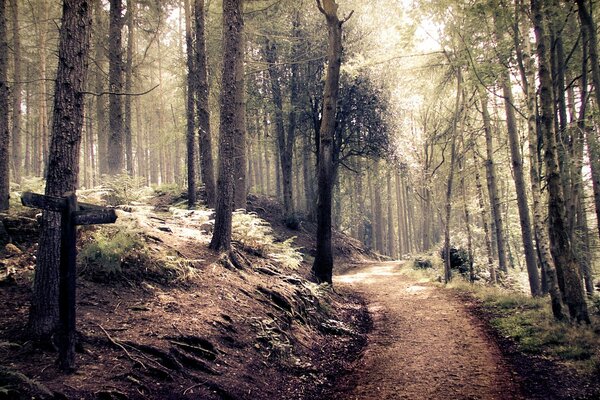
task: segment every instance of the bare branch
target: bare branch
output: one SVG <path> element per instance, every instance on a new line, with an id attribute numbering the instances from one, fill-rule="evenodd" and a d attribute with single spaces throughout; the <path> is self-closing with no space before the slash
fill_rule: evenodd
<path id="1" fill-rule="evenodd" d="M 353 10 L 339 23 L 342 25 L 348 21 L 353 15 L 354 14 L 354 10 Z"/>
<path id="2" fill-rule="evenodd" d="M 84 91 L 80 93 L 96 96 L 99 97 L 105 95 L 129 96 L 142 96 L 151 92 L 160 86 L 160 85 L 157 84 L 152 88 L 146 91 L 139 93 L 120 93 L 107 91 L 98 93 Z"/>

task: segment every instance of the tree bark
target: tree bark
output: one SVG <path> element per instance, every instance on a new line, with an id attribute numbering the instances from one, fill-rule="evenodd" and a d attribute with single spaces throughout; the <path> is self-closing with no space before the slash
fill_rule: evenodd
<path id="1" fill-rule="evenodd" d="M 197 101 L 196 108 L 198 116 L 198 132 L 200 151 L 201 177 L 204 185 L 206 196 L 206 202 L 209 207 L 214 207 L 216 197 L 214 164 L 212 150 L 212 141 L 210 125 L 209 98 L 209 89 L 205 29 L 205 9 L 204 0 L 195 0 L 194 7 L 196 41 L 195 46 L 196 54 L 195 65 L 197 92 Z"/>
<path id="2" fill-rule="evenodd" d="M 238 96 L 242 93 L 238 88 L 237 71 L 239 58 L 242 57 L 241 49 L 243 17 L 242 8 L 243 0 L 223 0 L 223 47 L 222 84 L 220 100 L 220 124 L 218 190 L 216 201 L 216 213 L 214 230 L 210 248 L 214 250 L 230 250 L 231 246 L 232 220 L 232 214 L 234 203 L 234 173 L 236 149 L 236 141 L 243 139 L 243 134 L 239 131 L 237 121 L 239 117 L 235 115 L 239 110 L 236 106 L 239 101 Z"/>
<path id="3" fill-rule="evenodd" d="M 9 168 L 10 152 L 9 147 L 10 143 L 9 122 L 9 89 L 7 80 L 8 60 L 8 50 L 6 20 L 6 0 L 0 0 L 0 210 L 8 210 L 10 189 L 9 185 L 10 179 L 10 172 Z"/>
<path id="4" fill-rule="evenodd" d="M 565 209 L 560 172 L 557 159 L 557 148 L 556 137 L 554 133 L 554 116 L 552 104 L 552 86 L 544 21 L 544 11 L 540 0 L 531 0 L 531 8 L 537 45 L 536 51 L 538 58 L 538 74 L 540 85 L 540 103 L 541 107 L 540 126 L 544 140 L 544 159 L 546 167 L 546 178 L 549 195 L 549 206 L 548 218 L 551 252 L 556 264 L 559 284 L 571 318 L 579 322 L 590 322 L 580 273 L 570 241 L 565 223 Z"/>
<path id="5" fill-rule="evenodd" d="M 122 33 L 123 22 L 122 11 L 122 0 L 110 0 L 109 54 L 109 125 L 110 129 L 108 141 L 108 174 L 115 175 L 122 173 L 124 168 L 124 144 L 122 97 L 119 94 L 123 92 L 123 76 Z"/>
<path id="6" fill-rule="evenodd" d="M 79 154 L 83 124 L 84 106 L 84 95 L 91 28 L 91 4 L 86 0 L 64 0 L 59 43 L 59 61 L 56 80 L 51 143 L 45 194 L 52 196 L 62 196 L 67 192 L 76 191 L 79 166 Z M 58 317 L 58 288 L 59 276 L 58 269 L 60 257 L 60 213 L 45 211 L 42 214 L 41 228 L 29 321 L 30 332 L 37 339 L 48 340 L 57 327 Z"/>
<path id="7" fill-rule="evenodd" d="M 327 55 L 328 65 L 325 82 L 322 119 L 320 127 L 318 165 L 318 195 L 316 256 L 312 268 L 312 274 L 317 282 L 332 283 L 333 261 L 333 255 L 331 245 L 332 237 L 331 224 L 333 172 L 333 147 L 336 117 L 336 108 L 339 89 L 339 82 L 342 52 L 342 26 L 344 22 L 337 17 L 338 5 L 335 0 L 317 0 L 317 4 L 320 11 L 326 18 L 328 29 L 328 46 Z"/>

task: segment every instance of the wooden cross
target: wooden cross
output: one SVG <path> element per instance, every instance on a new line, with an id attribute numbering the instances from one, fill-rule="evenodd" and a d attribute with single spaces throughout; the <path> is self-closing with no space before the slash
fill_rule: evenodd
<path id="1" fill-rule="evenodd" d="M 29 192 L 22 193 L 21 201 L 24 206 L 61 213 L 61 237 L 59 279 L 59 320 L 60 324 L 59 339 L 59 365 L 62 370 L 71 371 L 75 369 L 76 303 L 76 225 L 113 224 L 117 218 L 115 210 L 95 205 L 83 203 L 78 203 L 75 193 L 70 192 L 61 197 L 47 196 Z"/>

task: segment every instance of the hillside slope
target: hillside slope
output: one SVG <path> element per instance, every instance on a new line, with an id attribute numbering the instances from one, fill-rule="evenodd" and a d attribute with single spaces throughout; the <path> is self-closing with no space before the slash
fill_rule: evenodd
<path id="1" fill-rule="evenodd" d="M 139 205 L 121 207 L 116 226 L 80 229 L 80 277 L 78 287 L 78 372 L 65 376 L 57 370 L 55 348 L 38 348 L 27 339 L 25 330 L 35 257 L 36 222 L 31 216 L 15 215 L 3 217 L 5 228 L 13 243 L 3 250 L 0 288 L 0 398 L 80 398 L 93 399 L 178 398 L 227 399 L 305 399 L 322 397 L 345 368 L 348 354 L 358 355 L 363 346 L 368 323 L 363 303 L 349 295 L 318 287 L 305 279 L 309 265 L 300 263 L 299 254 L 280 228 L 275 234 L 265 222 L 252 215 L 240 214 L 236 216 L 233 252 L 228 256 L 207 250 L 211 227 L 208 211 L 191 211 L 169 207 L 170 198 L 153 199 L 154 206 Z M 351 242 L 347 254 L 367 254 Z"/>

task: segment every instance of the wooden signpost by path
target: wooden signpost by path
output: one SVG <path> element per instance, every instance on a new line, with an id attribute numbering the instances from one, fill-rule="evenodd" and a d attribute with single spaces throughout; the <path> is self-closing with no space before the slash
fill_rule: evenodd
<path id="1" fill-rule="evenodd" d="M 58 197 L 42 195 L 29 192 L 24 192 L 21 201 L 24 206 L 61 213 L 61 232 L 59 294 L 59 318 L 60 322 L 59 343 L 59 367 L 66 371 L 73 371 L 75 367 L 76 301 L 76 225 L 113 224 L 117 218 L 115 210 L 95 205 L 83 203 L 78 204 L 75 193 L 66 193 L 64 197 Z"/>

